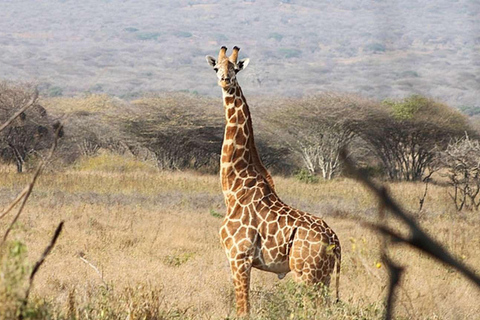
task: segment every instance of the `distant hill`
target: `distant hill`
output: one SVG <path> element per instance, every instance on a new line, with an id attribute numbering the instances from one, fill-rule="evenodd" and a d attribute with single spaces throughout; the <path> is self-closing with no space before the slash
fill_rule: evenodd
<path id="1" fill-rule="evenodd" d="M 129 98 L 148 91 L 186 91 L 219 95 L 214 74 L 203 58 L 207 54 L 215 55 L 221 45 L 242 47 L 241 57 L 250 56 L 251 64 L 240 77 L 245 91 L 253 95 L 300 95 L 324 91 L 354 92 L 381 99 L 387 97 L 402 97 L 416 92 L 440 99 L 454 106 L 480 106 L 480 2 L 475 0 L 399 1 L 365 0 L 307 1 L 234 1 L 82 0 L 2 1 L 0 13 L 0 78 L 34 81 L 49 95 L 67 95 L 85 91 L 109 93 Z"/>

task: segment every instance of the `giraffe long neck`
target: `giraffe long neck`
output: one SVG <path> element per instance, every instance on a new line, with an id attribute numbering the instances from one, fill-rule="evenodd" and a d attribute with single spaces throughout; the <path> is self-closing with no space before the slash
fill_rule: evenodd
<path id="1" fill-rule="evenodd" d="M 226 120 L 226 125 L 222 149 L 221 166 L 222 187 L 224 193 L 232 192 L 243 186 L 238 184 L 238 180 L 254 176 L 256 173 L 262 175 L 272 190 L 274 190 L 274 185 L 272 177 L 262 163 L 255 145 L 251 116 L 249 108 L 240 86 L 235 82 L 229 89 L 223 89 L 223 98 Z"/>

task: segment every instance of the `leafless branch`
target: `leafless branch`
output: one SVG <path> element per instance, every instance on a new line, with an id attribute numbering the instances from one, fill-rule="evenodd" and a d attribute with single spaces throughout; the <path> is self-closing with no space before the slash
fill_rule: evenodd
<path id="1" fill-rule="evenodd" d="M 0 215 L 0 219 L 7 215 L 15 206 L 19 201 L 25 196 L 29 189 L 29 185 L 25 187 L 17 196 L 9 205 Z"/>
<path id="2" fill-rule="evenodd" d="M 440 244 L 434 240 L 416 223 L 414 219 L 407 214 L 389 195 L 384 188 L 376 184 L 360 172 L 355 166 L 352 161 L 345 157 L 345 151 L 342 151 L 341 155 L 346 167 L 350 172 L 379 198 L 380 202 L 398 218 L 404 222 L 408 226 L 410 233 L 408 237 L 404 238 L 395 234 L 382 226 L 377 226 L 377 229 L 383 232 L 388 232 L 396 240 L 406 243 L 415 248 L 427 254 L 441 262 L 454 268 L 480 287 L 480 277 L 473 272 L 472 270 L 456 259 Z"/>
<path id="3" fill-rule="evenodd" d="M 107 285 L 108 284 L 104 281 L 104 277 L 102 272 L 93 264 L 87 260 L 84 253 L 79 251 L 78 256 L 83 262 L 89 266 L 100 276 L 102 282 L 106 287 Z"/>
<path id="4" fill-rule="evenodd" d="M 33 95 L 30 100 L 13 115 L 2 125 L 0 127 L 0 132 L 2 131 L 11 123 L 24 112 L 33 105 L 34 105 L 38 98 L 38 90 L 35 90 L 35 91 Z"/>
<path id="5" fill-rule="evenodd" d="M 20 320 L 22 320 L 24 316 L 24 310 L 27 305 L 30 292 L 33 284 L 34 278 L 40 267 L 44 262 L 46 258 L 50 253 L 54 246 L 63 228 L 64 222 L 62 221 L 57 227 L 53 236 L 49 244 L 45 249 L 41 257 L 35 264 L 30 275 L 29 280 L 29 284 L 27 290 L 26 290 L 24 299 L 23 299 L 18 318 Z"/>
<path id="6" fill-rule="evenodd" d="M 14 218 L 7 229 L 0 243 L 0 247 L 2 247 L 6 240 L 14 225 L 20 216 L 32 191 L 35 184 L 45 165 L 52 157 L 57 146 L 59 134 L 62 129 L 61 124 L 56 131 L 54 142 L 46 159 L 42 161 L 37 168 L 37 169 L 33 176 L 31 181 L 27 187 L 26 186 L 26 191 L 21 191 L 25 193 L 23 197 L 23 200 Z M 20 198 L 17 202 L 21 200 L 20 194 L 12 203 L 16 201 L 19 197 Z M 15 205 L 11 205 L 8 207 L 12 207 Z"/>

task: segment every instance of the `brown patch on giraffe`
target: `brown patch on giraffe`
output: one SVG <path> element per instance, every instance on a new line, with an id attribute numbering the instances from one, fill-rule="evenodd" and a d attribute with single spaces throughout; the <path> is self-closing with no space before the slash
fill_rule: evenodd
<path id="1" fill-rule="evenodd" d="M 237 108 L 241 106 L 242 106 L 243 102 L 242 99 L 238 98 L 236 98 L 235 101 L 235 107 Z"/>
<path id="2" fill-rule="evenodd" d="M 243 211 L 241 206 L 238 206 L 236 204 L 234 209 L 230 211 L 229 216 L 228 214 L 229 219 L 234 220 L 239 220 L 241 219 L 243 215 Z"/>
<path id="3" fill-rule="evenodd" d="M 240 146 L 237 146 L 237 147 L 234 152 L 233 157 L 235 159 L 237 159 L 242 158 L 245 152 L 245 148 Z"/>
<path id="4" fill-rule="evenodd" d="M 249 216 L 247 214 L 243 214 L 245 215 L 242 215 L 241 220 L 242 224 L 245 225 L 249 225 L 250 221 Z"/>
<path id="5" fill-rule="evenodd" d="M 242 124 L 245 123 L 245 118 L 246 120 L 244 112 L 242 110 L 238 110 L 237 114 L 238 124 Z"/>
<path id="6" fill-rule="evenodd" d="M 228 96 L 230 97 L 225 97 L 225 104 L 228 105 L 232 104 L 233 103 L 235 98 L 232 96 Z"/>
<path id="7" fill-rule="evenodd" d="M 232 187 L 231 188 L 232 191 L 234 191 L 238 189 L 242 186 L 243 182 L 243 181 L 244 180 L 236 178 L 234 182 Z"/>
<path id="8" fill-rule="evenodd" d="M 237 129 L 239 130 L 238 131 L 235 136 L 235 143 L 238 145 L 244 146 L 247 140 L 247 137 L 244 135 L 243 130 L 241 127 Z"/>
<path id="9" fill-rule="evenodd" d="M 247 231 L 247 237 L 251 239 L 254 239 L 257 233 L 257 231 L 253 228 L 248 228 Z"/>
<path id="10" fill-rule="evenodd" d="M 231 186 L 235 180 L 236 179 L 236 175 L 232 170 L 232 173 L 226 178 L 228 178 L 227 180 L 228 186 Z"/>
<path id="11" fill-rule="evenodd" d="M 244 180 L 244 187 L 248 188 L 252 188 L 256 184 L 256 180 L 251 178 Z"/>
<path id="12" fill-rule="evenodd" d="M 233 240 L 232 237 L 229 237 L 224 240 L 224 244 L 226 248 L 231 248 L 233 244 Z"/>
<path id="13" fill-rule="evenodd" d="M 262 194 L 262 190 L 257 185 L 257 188 L 255 188 L 255 192 L 253 197 L 253 201 L 256 201 L 261 199 L 263 195 Z M 258 201 L 257 203 L 259 203 Z"/>
<path id="14" fill-rule="evenodd" d="M 235 109 L 233 108 L 227 108 L 226 113 L 227 115 L 227 119 L 230 119 L 231 118 L 234 113 L 235 115 Z"/>
<path id="15" fill-rule="evenodd" d="M 238 87 L 236 87 L 235 94 L 236 96 L 240 96 L 241 95 L 240 88 Z"/>
<path id="16" fill-rule="evenodd" d="M 243 239 L 246 238 L 247 232 L 247 228 L 245 226 L 241 226 L 241 227 L 237 229 L 234 236 L 237 237 L 239 237 Z"/>
<path id="17" fill-rule="evenodd" d="M 227 126 L 226 130 L 226 134 L 225 135 L 227 139 L 232 139 L 237 131 L 237 127 L 233 126 Z M 242 133 L 243 135 L 243 130 Z M 233 146 L 232 147 L 233 149 Z"/>
<path id="18" fill-rule="evenodd" d="M 275 258 L 278 254 L 279 252 L 278 247 L 274 247 L 271 251 L 270 249 L 270 254 L 273 259 L 275 259 Z"/>
<path id="19" fill-rule="evenodd" d="M 278 228 L 278 225 L 274 222 L 270 222 L 272 223 L 268 223 L 267 232 L 269 234 L 273 234 L 271 235 L 275 234 L 275 233 Z"/>
<path id="20" fill-rule="evenodd" d="M 234 165 L 235 170 L 238 172 L 242 170 L 247 167 L 247 162 L 245 160 L 241 159 L 242 160 L 237 161 Z"/>
<path id="21" fill-rule="evenodd" d="M 251 190 L 246 191 L 243 195 L 239 200 L 241 203 L 246 205 L 247 204 L 251 203 L 252 200 L 254 195 L 254 190 L 253 190 L 249 189 Z"/>
<path id="22" fill-rule="evenodd" d="M 223 228 L 222 228 L 220 232 L 220 235 L 222 239 L 224 239 L 228 237 L 227 231 Z"/>
<path id="23" fill-rule="evenodd" d="M 227 227 L 231 234 L 235 232 L 241 225 L 241 223 L 237 221 L 229 221 L 229 224 L 228 222 Z"/>
<path id="24" fill-rule="evenodd" d="M 246 169 L 243 169 L 243 170 L 239 172 L 239 177 L 241 177 L 243 179 L 247 177 L 248 177 L 248 173 Z"/>
<path id="25" fill-rule="evenodd" d="M 227 144 L 229 145 L 224 145 L 222 149 L 222 152 L 225 153 L 232 153 L 232 152 L 234 148 L 233 144 Z"/>
<path id="26" fill-rule="evenodd" d="M 228 92 L 230 95 L 233 95 L 235 92 L 236 91 L 234 87 L 233 87 L 229 89 Z"/>
<path id="27" fill-rule="evenodd" d="M 237 246 L 232 246 L 230 249 L 230 257 L 236 257 L 238 251 L 236 247 Z"/>

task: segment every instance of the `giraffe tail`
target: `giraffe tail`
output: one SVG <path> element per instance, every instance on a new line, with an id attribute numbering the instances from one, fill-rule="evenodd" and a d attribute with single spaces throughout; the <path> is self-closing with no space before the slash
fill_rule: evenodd
<path id="1" fill-rule="evenodd" d="M 341 249 L 339 245 L 337 245 L 335 252 L 335 282 L 336 298 L 336 302 L 338 302 L 340 301 L 339 292 L 340 272 L 341 268 Z"/>

